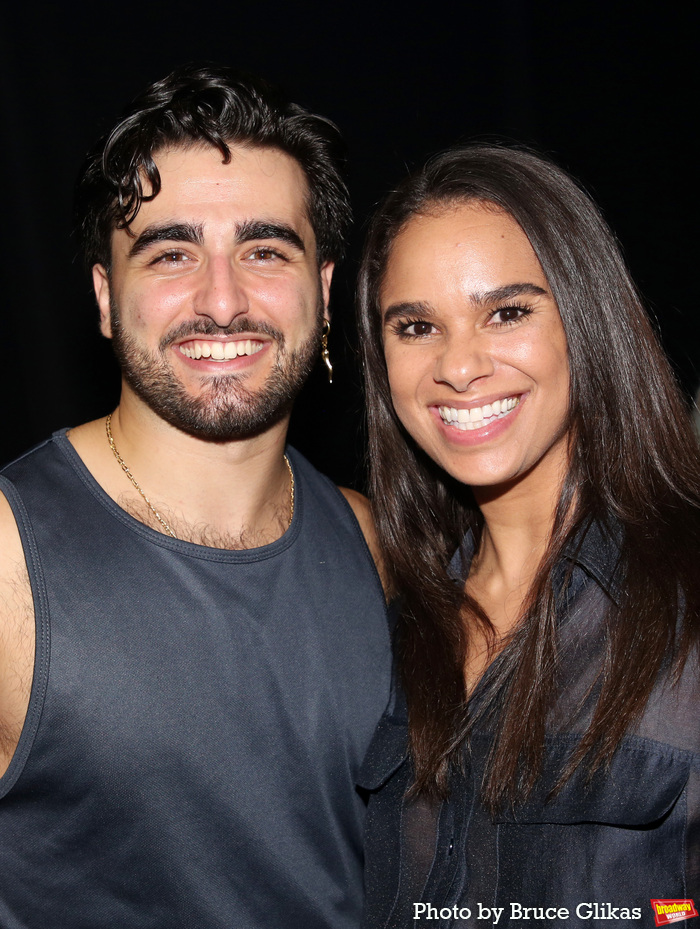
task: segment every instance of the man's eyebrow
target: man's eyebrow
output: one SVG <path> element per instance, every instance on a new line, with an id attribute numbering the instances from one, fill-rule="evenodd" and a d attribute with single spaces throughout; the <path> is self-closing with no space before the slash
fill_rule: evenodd
<path id="1" fill-rule="evenodd" d="M 293 247 L 302 253 L 306 251 L 304 243 L 300 236 L 292 227 L 287 224 L 260 220 L 247 220 L 236 227 L 236 240 L 239 245 L 254 240 L 265 240 L 276 239 L 284 242 Z"/>
<path id="2" fill-rule="evenodd" d="M 133 258 L 144 251 L 155 243 L 170 241 L 181 242 L 202 245 L 204 240 L 202 224 L 180 223 L 166 223 L 164 224 L 156 224 L 147 226 L 135 239 L 129 251 L 129 257 Z"/>
<path id="3" fill-rule="evenodd" d="M 506 300 L 525 295 L 536 296 L 544 296 L 548 295 L 548 291 L 537 285 L 528 282 L 508 284 L 490 291 L 471 294 L 471 298 L 474 303 L 482 305 L 497 303 Z"/>
<path id="4" fill-rule="evenodd" d="M 434 311 L 429 304 L 419 301 L 413 302 L 402 302 L 390 305 L 382 312 L 382 323 L 385 325 L 391 322 L 394 318 L 419 316 L 422 318 L 428 318 L 434 315 Z"/>

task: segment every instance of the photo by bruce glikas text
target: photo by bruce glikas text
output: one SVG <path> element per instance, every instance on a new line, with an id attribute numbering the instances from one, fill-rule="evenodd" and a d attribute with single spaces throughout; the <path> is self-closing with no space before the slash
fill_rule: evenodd
<path id="1" fill-rule="evenodd" d="M 473 907 L 437 907 L 427 903 L 413 903 L 413 922 L 445 921 L 452 920 L 455 924 L 480 921 L 485 925 L 499 925 L 505 927 L 515 924 L 528 924 L 532 921 L 546 923 L 548 928 L 567 921 L 572 928 L 580 922 L 585 925 L 588 920 L 597 920 L 621 921 L 628 923 L 642 919 L 642 908 L 614 906 L 608 903 L 595 903 L 587 902 L 579 903 L 573 911 L 569 908 L 561 906 L 546 906 L 528 907 L 515 902 L 499 907 L 494 906 L 488 907 L 479 902 Z"/>

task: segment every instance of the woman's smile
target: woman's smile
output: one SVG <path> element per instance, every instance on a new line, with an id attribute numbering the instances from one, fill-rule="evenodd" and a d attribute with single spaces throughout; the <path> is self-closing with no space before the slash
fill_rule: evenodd
<path id="1" fill-rule="evenodd" d="M 462 431 L 480 430 L 497 420 L 505 418 L 517 407 L 521 399 L 517 396 L 494 400 L 492 403 L 487 403 L 466 408 L 460 408 L 444 406 L 437 407 L 439 414 L 443 422 Z"/>

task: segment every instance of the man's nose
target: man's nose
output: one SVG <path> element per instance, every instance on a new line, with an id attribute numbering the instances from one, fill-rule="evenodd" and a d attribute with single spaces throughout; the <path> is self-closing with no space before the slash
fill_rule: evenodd
<path id="1" fill-rule="evenodd" d="M 237 316 L 247 313 L 249 309 L 248 295 L 241 280 L 241 273 L 226 256 L 217 256 L 210 261 L 204 270 L 201 285 L 197 291 L 194 309 L 197 315 L 209 317 L 218 327 L 225 328 L 230 326 Z"/>
<path id="2" fill-rule="evenodd" d="M 466 332 L 447 335 L 444 339 L 435 364 L 434 378 L 437 383 L 447 384 L 459 392 L 464 392 L 478 379 L 493 374 L 494 368 L 489 335 L 471 329 Z"/>

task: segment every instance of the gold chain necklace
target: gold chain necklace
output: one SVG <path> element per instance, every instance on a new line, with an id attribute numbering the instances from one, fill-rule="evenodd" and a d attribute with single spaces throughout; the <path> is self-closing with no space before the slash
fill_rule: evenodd
<path id="1" fill-rule="evenodd" d="M 143 499 L 151 512 L 167 534 L 176 540 L 178 538 L 170 526 L 155 508 L 146 495 L 135 478 L 130 469 L 120 454 L 113 439 L 111 428 L 112 412 L 106 417 L 105 426 L 108 442 L 116 460 L 134 487 Z M 290 514 L 287 529 L 291 524 L 294 516 L 295 500 L 295 478 L 288 457 L 284 454 L 284 460 L 288 470 L 290 479 Z"/>

